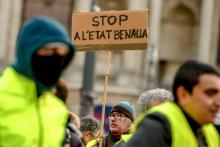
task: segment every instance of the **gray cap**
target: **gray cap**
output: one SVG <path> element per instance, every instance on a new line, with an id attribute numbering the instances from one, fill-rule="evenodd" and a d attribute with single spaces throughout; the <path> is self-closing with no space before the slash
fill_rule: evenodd
<path id="1" fill-rule="evenodd" d="M 127 101 L 121 101 L 119 102 L 115 105 L 113 107 L 110 113 L 111 114 L 113 112 L 117 112 L 125 114 L 128 118 L 130 118 L 132 122 L 134 122 L 135 114 L 135 110 L 134 105 L 130 103 Z"/>

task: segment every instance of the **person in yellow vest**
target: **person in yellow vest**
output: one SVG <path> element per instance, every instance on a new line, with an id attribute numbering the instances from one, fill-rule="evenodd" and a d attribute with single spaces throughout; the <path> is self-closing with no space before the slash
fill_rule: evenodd
<path id="1" fill-rule="evenodd" d="M 57 21 L 51 18 L 38 16 L 31 19 L 24 24 L 17 37 L 16 48 L 16 61 L 13 65 L 6 67 L 0 79 L 0 147 L 17 147 L 15 146 L 23 147 L 60 147 L 63 143 L 67 119 L 68 117 L 68 112 L 64 102 L 54 95 L 51 90 L 56 84 L 62 73 L 70 62 L 74 55 L 74 47 L 70 38 L 65 28 Z"/>
<path id="2" fill-rule="evenodd" d="M 157 88 L 153 89 L 151 89 L 146 91 L 142 93 L 141 94 L 138 99 L 137 106 L 137 111 L 141 118 L 141 114 L 148 110 L 149 109 L 162 103 L 168 101 L 173 101 L 173 96 L 171 92 L 165 89 Z M 130 138 L 132 136 L 132 132 L 131 134 L 128 134 L 122 135 L 120 141 L 117 142 L 115 146 L 115 147 L 119 146 L 123 146 Z M 138 117 L 139 117 L 138 115 L 137 119 L 138 121 Z"/>
<path id="3" fill-rule="evenodd" d="M 176 74 L 174 79 L 173 88 L 174 102 L 166 102 L 157 106 L 153 107 L 147 111 L 143 114 L 138 119 L 134 127 L 134 131 L 133 135 L 129 138 L 127 142 L 124 146 L 129 147 L 172 147 L 220 147 L 218 133 L 213 124 L 217 115 L 217 113 L 220 107 L 220 74 L 216 69 L 209 65 L 193 60 L 188 60 L 181 65 Z"/>
<path id="4" fill-rule="evenodd" d="M 109 120 L 109 126 L 110 130 L 108 134 L 103 138 L 99 138 L 95 140 L 90 141 L 86 146 L 87 147 L 98 147 L 101 140 L 102 144 L 101 147 L 113 147 L 116 142 L 119 141 L 122 134 L 129 134 L 132 128 L 132 125 L 134 121 L 135 110 L 133 105 L 127 101 L 121 101 L 114 105 L 110 113 Z"/>

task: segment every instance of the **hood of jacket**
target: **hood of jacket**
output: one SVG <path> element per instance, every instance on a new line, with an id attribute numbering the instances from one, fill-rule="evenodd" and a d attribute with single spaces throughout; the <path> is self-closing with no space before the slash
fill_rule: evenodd
<path id="1" fill-rule="evenodd" d="M 21 74 L 30 78 L 36 82 L 36 86 L 45 89 L 49 88 L 39 81 L 38 81 L 33 72 L 32 65 L 32 57 L 34 53 L 35 52 L 46 44 L 48 43 L 55 42 L 60 42 L 66 44 L 69 48 L 69 53 L 67 56 L 65 63 L 65 67 L 68 65 L 74 55 L 74 47 L 70 38 L 67 32 L 64 27 L 60 23 L 55 20 L 51 18 L 45 17 L 34 17 L 23 25 L 17 37 L 16 44 L 16 59 L 17 57 L 16 63 L 12 66 L 15 70 Z"/>

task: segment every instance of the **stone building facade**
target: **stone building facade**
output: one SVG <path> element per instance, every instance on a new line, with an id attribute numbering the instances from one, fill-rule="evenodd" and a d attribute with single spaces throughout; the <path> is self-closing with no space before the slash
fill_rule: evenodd
<path id="1" fill-rule="evenodd" d="M 119 0 L 96 0 L 96 4 L 100 6 L 101 10 L 125 10 L 150 9 L 150 41 L 147 50 L 141 51 L 117 51 L 112 53 L 112 57 L 110 69 L 110 75 L 108 89 L 108 96 L 107 103 L 111 104 L 122 99 L 127 99 L 132 102 L 136 103 L 137 97 L 144 90 L 156 87 L 160 87 L 170 89 L 173 77 L 177 69 L 184 60 L 191 58 L 197 59 L 217 66 L 217 60 L 219 60 L 218 51 L 220 47 L 219 39 L 220 29 L 220 0 Z M 0 71 L 14 60 L 15 42 L 17 33 L 22 23 L 33 16 L 40 15 L 44 15 L 53 17 L 61 21 L 71 32 L 71 15 L 72 11 L 90 11 L 93 0 L 18 0 L 14 1 L 10 0 L 0 0 Z M 78 89 L 82 88 L 83 73 L 83 69 L 85 57 L 85 52 L 77 52 L 75 60 L 70 67 L 65 73 L 64 77 L 68 82 L 71 88 L 71 92 L 68 104 L 71 110 L 77 112 L 79 104 L 79 94 Z M 105 71 L 106 67 L 106 51 L 96 52 L 95 65 L 95 73 L 94 90 L 100 98 L 103 95 Z"/>

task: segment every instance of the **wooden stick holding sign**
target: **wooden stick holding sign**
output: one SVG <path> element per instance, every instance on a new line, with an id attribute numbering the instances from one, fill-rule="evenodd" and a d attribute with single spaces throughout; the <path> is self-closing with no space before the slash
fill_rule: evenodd
<path id="1" fill-rule="evenodd" d="M 104 88 L 104 92 L 102 102 L 102 110 L 101 121 L 100 132 L 100 136 L 102 139 L 104 132 L 104 126 L 105 114 L 105 110 L 107 95 L 108 86 L 109 72 L 111 60 L 111 51 L 108 51 L 108 55 L 106 67 L 105 79 Z M 102 141 L 101 139 L 100 145 L 102 145 Z"/>
<path id="2" fill-rule="evenodd" d="M 143 50 L 147 49 L 148 37 L 148 10 L 135 10 L 133 11 L 114 11 L 92 12 L 74 12 L 72 16 L 72 39 L 76 47 L 77 51 L 94 51 L 103 50 L 108 51 L 107 64 L 105 76 L 104 91 L 102 102 L 102 108 L 101 129 L 101 137 L 103 137 L 105 109 L 107 93 L 108 82 L 109 74 L 109 69 L 111 58 L 111 51 L 126 50 Z"/>

